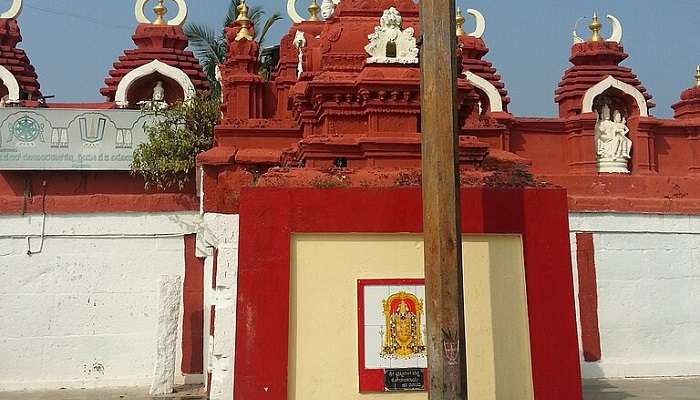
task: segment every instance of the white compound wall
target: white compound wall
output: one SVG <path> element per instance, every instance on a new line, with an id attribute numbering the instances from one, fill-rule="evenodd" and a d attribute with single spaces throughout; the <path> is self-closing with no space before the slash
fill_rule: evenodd
<path id="1" fill-rule="evenodd" d="M 41 249 L 42 216 L 0 216 L 0 382 L 0 391 L 48 388 L 73 388 L 128 385 L 150 385 L 153 377 L 158 327 L 159 285 L 162 276 L 180 277 L 184 275 L 184 235 L 196 232 L 199 219 L 198 213 L 124 213 L 114 214 L 51 215 L 46 218 L 44 243 Z M 180 347 L 179 338 L 175 375 L 180 378 Z M 27 256 L 29 235 L 32 249 L 41 253 Z"/>
<path id="2" fill-rule="evenodd" d="M 576 269 L 576 231 L 593 233 L 598 300 L 598 314 L 602 359 L 596 363 L 582 362 L 582 371 L 585 378 L 605 377 L 700 376 L 700 217 L 650 214 L 572 213 L 570 217 L 573 263 Z"/>

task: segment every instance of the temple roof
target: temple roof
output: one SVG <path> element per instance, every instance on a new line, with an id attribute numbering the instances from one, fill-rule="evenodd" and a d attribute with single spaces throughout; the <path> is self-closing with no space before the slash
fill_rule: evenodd
<path id="1" fill-rule="evenodd" d="M 15 17 L 11 18 L 0 18 L 0 65 L 8 70 L 15 78 L 19 86 L 19 100 L 23 102 L 28 106 L 27 101 L 36 101 L 40 99 L 42 95 L 40 91 L 40 87 L 37 74 L 24 50 L 16 48 L 22 40 L 19 27 Z"/>
<path id="2" fill-rule="evenodd" d="M 109 71 L 109 77 L 105 79 L 105 86 L 99 91 L 110 101 L 114 101 L 121 81 L 129 72 L 157 60 L 167 65 L 178 69 L 185 73 L 196 90 L 207 90 L 209 86 L 207 77 L 198 61 L 192 52 L 185 50 L 188 45 L 188 40 L 183 31 L 181 25 L 184 21 L 184 17 L 175 24 L 163 20 L 160 16 L 153 22 L 144 21 L 145 16 L 137 11 L 137 20 L 140 22 L 132 38 L 136 45 L 135 49 L 125 50 L 123 55 L 113 65 L 113 69 Z M 159 7 L 163 7 L 161 0 L 154 10 L 158 13 Z"/>

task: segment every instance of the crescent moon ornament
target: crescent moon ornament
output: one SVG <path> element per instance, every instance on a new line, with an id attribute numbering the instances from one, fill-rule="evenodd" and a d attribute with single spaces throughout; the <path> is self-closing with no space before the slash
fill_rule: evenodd
<path id="1" fill-rule="evenodd" d="M 172 26 L 182 26 L 186 20 L 188 13 L 188 9 L 185 0 L 172 0 L 177 4 L 178 8 L 178 12 L 176 16 L 171 20 L 167 21 L 167 25 Z M 141 24 L 152 24 L 153 22 L 149 20 L 145 13 L 145 8 L 150 0 L 137 0 L 135 6 L 135 14 L 137 22 Z"/>
<path id="2" fill-rule="evenodd" d="M 482 13 L 477 10 L 473 9 L 467 9 L 467 13 L 475 18 L 476 22 L 476 29 L 472 32 L 467 35 L 476 38 L 481 38 L 485 32 L 486 26 L 486 22 L 485 18 Z"/>
<path id="3" fill-rule="evenodd" d="M 293 22 L 294 23 L 300 23 L 305 21 L 305 19 L 301 17 L 298 13 L 296 9 L 296 1 L 298 0 L 288 0 L 287 3 L 287 12 L 290 18 Z"/>
<path id="4" fill-rule="evenodd" d="M 21 14 L 23 6 L 23 0 L 13 0 L 11 5 L 9 9 L 0 15 L 0 18 L 5 19 L 15 19 Z"/>
<path id="5" fill-rule="evenodd" d="M 620 43 L 622 39 L 623 34 L 623 30 L 621 22 L 615 16 L 611 15 L 607 15 L 607 18 L 610 22 L 612 26 L 612 35 L 607 41 L 615 42 Z"/>

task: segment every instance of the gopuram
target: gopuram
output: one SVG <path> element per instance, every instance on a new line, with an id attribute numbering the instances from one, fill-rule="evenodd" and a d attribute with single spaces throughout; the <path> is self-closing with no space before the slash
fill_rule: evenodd
<path id="1" fill-rule="evenodd" d="M 185 1 L 136 0 L 133 48 L 125 49 L 107 72 L 100 103 L 59 103 L 43 96 L 38 75 L 20 44 L 21 0 L 0 16 L 0 309 L 9 321 L 0 328 L 0 390 L 148 385 L 158 394 L 184 383 L 203 384 L 210 399 L 298 399 L 427 398 L 426 316 L 430 315 L 423 276 L 421 173 L 421 34 L 418 5 L 411 0 L 288 0 L 286 11 L 293 25 L 272 50 L 261 48 L 250 0 L 238 2 L 237 18 L 224 29 L 228 53 L 210 82 L 184 33 L 188 7 Z M 652 96 L 629 65 L 655 61 L 642 54 L 629 57 L 623 46 L 623 16 L 588 17 L 589 34 L 562 32 L 561 40 L 572 41 L 569 61 L 552 99 L 559 109 L 556 117 L 527 117 L 511 113 L 508 80 L 489 59 L 487 19 L 497 19 L 474 9 L 456 9 L 460 171 L 468 388 L 471 399 L 581 400 L 581 378 L 700 376 L 700 318 L 695 312 L 700 285 L 700 70 L 689 66 L 688 81 L 669 119 L 654 117 Z M 147 141 L 148 110 L 162 110 L 221 85 L 221 120 L 214 130 L 214 146 L 198 155 L 192 183 L 181 190 L 151 191 L 129 170 L 134 148 Z M 260 54 L 271 51 L 275 63 L 263 74 Z M 154 4 L 154 17 L 144 10 Z"/>

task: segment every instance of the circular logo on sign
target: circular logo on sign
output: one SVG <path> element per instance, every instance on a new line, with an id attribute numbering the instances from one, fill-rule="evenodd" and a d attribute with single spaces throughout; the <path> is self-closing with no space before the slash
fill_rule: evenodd
<path id="1" fill-rule="evenodd" d="M 27 116 L 24 116 L 19 119 L 10 127 L 10 131 L 12 135 L 22 142 L 33 142 L 42 132 L 43 126 L 33 119 Z"/>

